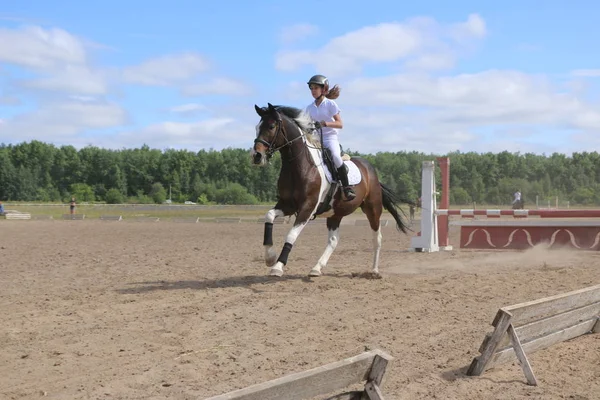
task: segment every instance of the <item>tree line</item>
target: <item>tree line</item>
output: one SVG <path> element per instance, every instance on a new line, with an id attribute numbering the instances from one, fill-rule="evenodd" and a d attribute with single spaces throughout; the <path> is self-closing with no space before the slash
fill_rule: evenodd
<path id="1" fill-rule="evenodd" d="M 171 149 L 164 150 L 152 149 L 145 145 L 139 148 L 115 150 L 89 146 L 77 150 L 74 146 L 57 146 L 39 141 L 33 141 L 16 144 L 0 144 L 0 200 L 13 201 L 68 202 L 74 196 L 78 202 L 135 203 L 162 203 L 170 197 L 176 202 L 192 201 L 199 204 L 250 204 L 271 203 L 277 200 L 277 180 L 282 159 L 276 153 L 269 166 L 261 168 L 252 165 L 250 161 L 250 149 L 201 150 L 197 152 Z M 381 152 L 374 154 L 346 151 L 351 155 L 362 156 L 374 165 L 382 182 L 409 198 L 416 199 L 420 196 L 422 160 L 434 160 L 439 156 L 450 156 L 451 204 L 464 204 L 475 202 L 479 204 L 509 205 L 515 191 L 520 189 L 526 203 L 535 203 L 536 196 L 544 202 L 558 196 L 563 201 L 584 205 L 600 203 L 600 155 L 596 152 L 575 153 L 570 156 L 557 153 L 550 155 L 523 154 L 504 151 L 497 153 L 452 152 L 447 154 L 428 154 L 420 152 Z M 438 171 L 437 184 L 441 184 Z"/>

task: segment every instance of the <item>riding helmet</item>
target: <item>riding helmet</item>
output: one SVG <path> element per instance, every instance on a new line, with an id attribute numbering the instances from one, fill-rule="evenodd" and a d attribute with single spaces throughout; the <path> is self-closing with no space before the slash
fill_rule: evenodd
<path id="1" fill-rule="evenodd" d="M 328 87 L 329 85 L 328 78 L 323 75 L 313 75 L 307 83 L 308 85 L 313 84 L 322 85 L 320 86 Z"/>

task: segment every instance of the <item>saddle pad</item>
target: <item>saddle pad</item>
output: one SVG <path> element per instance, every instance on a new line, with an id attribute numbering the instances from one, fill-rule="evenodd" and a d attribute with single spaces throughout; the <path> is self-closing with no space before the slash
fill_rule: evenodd
<path id="1" fill-rule="evenodd" d="M 344 163 L 348 168 L 348 180 L 350 185 L 355 185 L 361 182 L 361 175 L 360 171 L 354 162 L 350 161 L 344 161 Z M 328 168 L 324 164 L 324 169 L 325 175 L 329 183 L 334 183 L 332 178 L 331 173 Z"/>

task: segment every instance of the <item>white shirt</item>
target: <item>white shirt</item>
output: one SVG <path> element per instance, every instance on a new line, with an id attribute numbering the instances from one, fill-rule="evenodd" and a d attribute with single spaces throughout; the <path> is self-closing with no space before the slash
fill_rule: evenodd
<path id="1" fill-rule="evenodd" d="M 514 201 L 520 201 L 521 197 L 521 193 L 518 191 L 514 193 Z"/>
<path id="2" fill-rule="evenodd" d="M 324 98 L 318 107 L 314 101 L 307 106 L 305 110 L 310 116 L 313 121 L 317 121 L 334 122 L 333 116 L 337 114 L 341 111 L 336 102 L 330 99 Z M 323 127 L 322 130 L 323 135 L 330 135 L 337 134 L 337 129 L 330 127 Z"/>

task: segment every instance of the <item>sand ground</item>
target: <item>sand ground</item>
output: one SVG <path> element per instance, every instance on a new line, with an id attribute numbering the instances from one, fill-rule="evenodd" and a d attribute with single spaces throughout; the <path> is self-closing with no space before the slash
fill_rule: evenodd
<path id="1" fill-rule="evenodd" d="M 431 254 L 405 252 L 411 238 L 396 231 L 392 224 L 383 228 L 382 279 L 374 280 L 351 276 L 371 269 L 371 234 L 367 226 L 342 226 L 341 241 L 322 277 L 307 280 L 307 275 L 325 247 L 327 234 L 323 224 L 308 225 L 293 249 L 283 278 L 269 278 L 263 261 L 262 224 L 172 223 L 84 221 L 0 221 L 0 348 L 0 399 L 200 399 L 353 356 L 368 348 L 379 347 L 395 357 L 386 374 L 383 390 L 389 399 L 600 399 L 600 335 L 586 335 L 528 356 L 539 381 L 537 388 L 527 385 L 519 364 L 505 364 L 474 378 L 464 375 L 499 307 L 575 290 L 600 283 L 600 253 L 591 252 L 548 251 L 538 248 L 523 252 L 455 251 Z M 276 248 L 280 250 L 288 225 L 275 225 Z M 451 239 L 457 245 L 458 237 L 453 228 Z"/>

